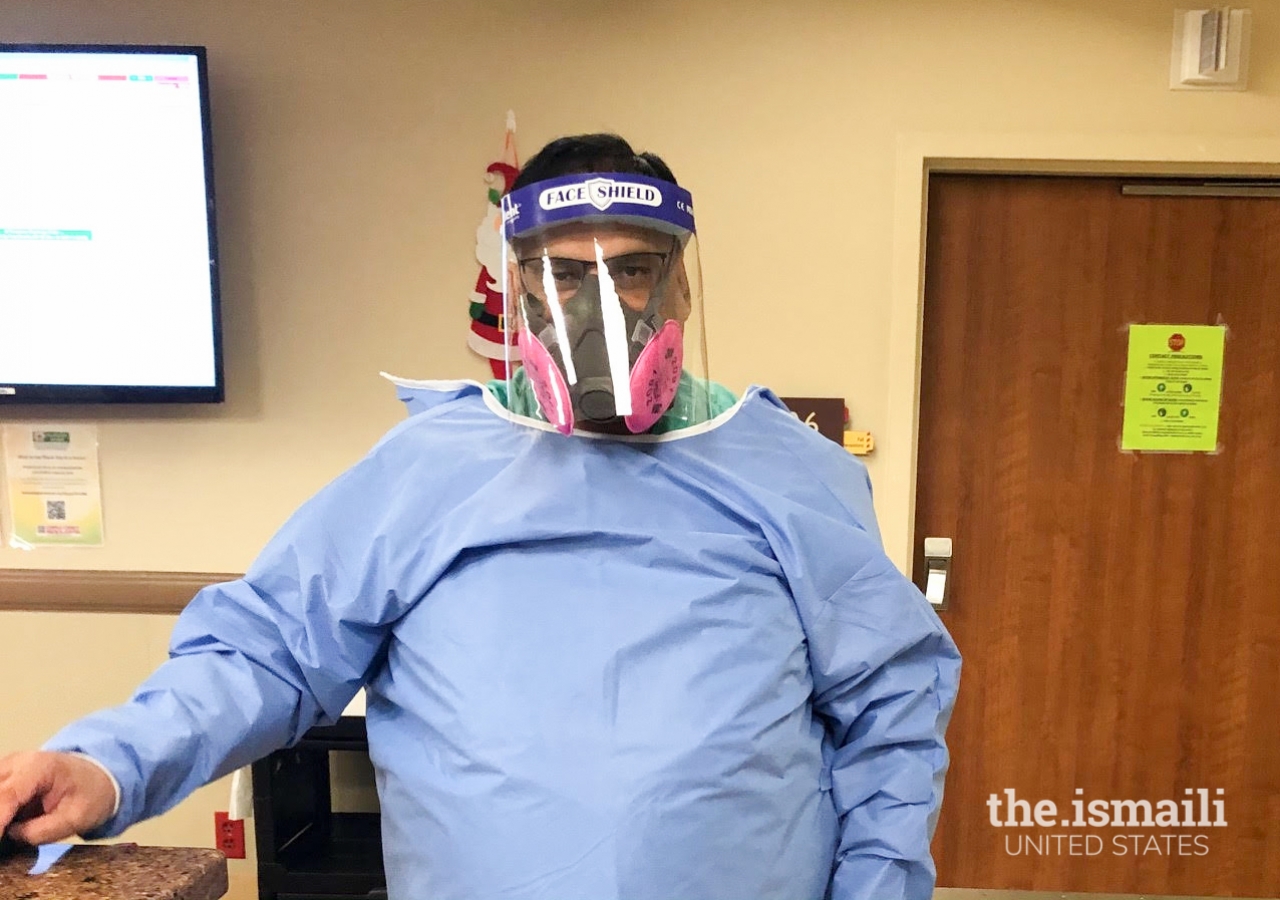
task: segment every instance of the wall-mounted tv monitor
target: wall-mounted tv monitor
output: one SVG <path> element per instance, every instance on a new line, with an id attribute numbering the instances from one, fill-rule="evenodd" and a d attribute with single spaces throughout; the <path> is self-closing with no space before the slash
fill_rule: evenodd
<path id="1" fill-rule="evenodd" d="M 27 45 L 0 44 L 0 406 L 18 403 L 92 403 L 221 402 L 224 396 L 207 68 L 204 48 L 175 46 Z"/>

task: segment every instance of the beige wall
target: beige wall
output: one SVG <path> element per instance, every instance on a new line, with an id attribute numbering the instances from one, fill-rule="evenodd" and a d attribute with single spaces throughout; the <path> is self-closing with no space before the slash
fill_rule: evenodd
<path id="1" fill-rule="evenodd" d="M 212 75 L 229 400 L 210 409 L 63 409 L 59 419 L 99 422 L 108 544 L 103 550 L 24 553 L 0 548 L 0 567 L 241 570 L 294 506 L 360 455 L 401 413 L 378 369 L 419 377 L 483 377 L 487 369 L 465 350 L 467 296 L 474 280 L 473 231 L 483 210 L 482 168 L 500 148 L 505 110 L 517 110 L 525 155 L 557 133 L 611 128 L 663 154 L 697 195 L 706 281 L 712 375 L 737 390 L 761 382 L 784 394 L 845 396 L 856 426 L 877 432 L 881 446 L 870 462 L 889 548 L 901 562 L 909 523 L 913 355 L 920 213 L 919 161 L 933 148 L 979 147 L 978 155 L 1205 160 L 1280 159 L 1280 0 L 1255 1 L 1251 91 L 1194 95 L 1167 89 L 1173 3 L 1153 0 L 908 0 L 624 3 L 599 0 L 389 2 L 385 0 L 187 0 L 0 0 L 0 32 L 6 40 L 175 42 L 207 44 Z M 120 691 L 159 655 L 155 622 L 102 626 L 94 617 L 0 615 L 0 680 L 21 672 L 29 692 L 5 696 L 0 751 L 40 740 L 56 722 L 104 699 L 94 683 L 105 670 Z M 66 646 L 111 635 L 118 653 L 93 663 Z M 181 842 L 204 838 L 207 805 L 166 834 Z M 31 676 L 57 659 L 59 688 Z"/>

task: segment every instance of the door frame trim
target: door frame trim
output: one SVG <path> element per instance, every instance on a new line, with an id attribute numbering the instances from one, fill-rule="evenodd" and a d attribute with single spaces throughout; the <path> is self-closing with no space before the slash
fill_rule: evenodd
<path id="1" fill-rule="evenodd" d="M 1192 135 L 1051 135 L 952 133 L 905 133 L 898 136 L 895 157 L 888 368 L 885 430 L 879 442 L 882 463 L 877 467 L 878 514 L 887 554 L 902 571 L 911 574 L 914 552 L 924 281 L 924 261 L 929 177 L 932 173 L 1063 174 L 1087 176 L 1234 177 L 1280 178 L 1280 139 L 1226 139 Z"/>

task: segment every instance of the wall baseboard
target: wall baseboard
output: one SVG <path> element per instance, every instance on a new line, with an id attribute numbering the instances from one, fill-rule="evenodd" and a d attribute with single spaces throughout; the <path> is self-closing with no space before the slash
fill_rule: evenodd
<path id="1" fill-rule="evenodd" d="M 176 615 L 182 611 L 197 591 L 208 585 L 238 579 L 238 574 L 215 573 L 85 570 L 0 569 L 0 611 L 76 612 L 81 613 L 131 613 Z"/>

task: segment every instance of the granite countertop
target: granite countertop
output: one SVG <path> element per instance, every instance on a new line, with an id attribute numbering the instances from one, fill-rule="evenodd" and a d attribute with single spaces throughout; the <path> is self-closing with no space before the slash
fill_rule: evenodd
<path id="1" fill-rule="evenodd" d="M 74 847 L 44 875 L 32 876 L 26 874 L 35 862 L 35 850 L 25 850 L 0 861 L 0 900 L 218 900 L 228 891 L 226 858 L 218 851 L 209 849 L 146 847 L 129 844 L 113 845 L 84 845 Z"/>

